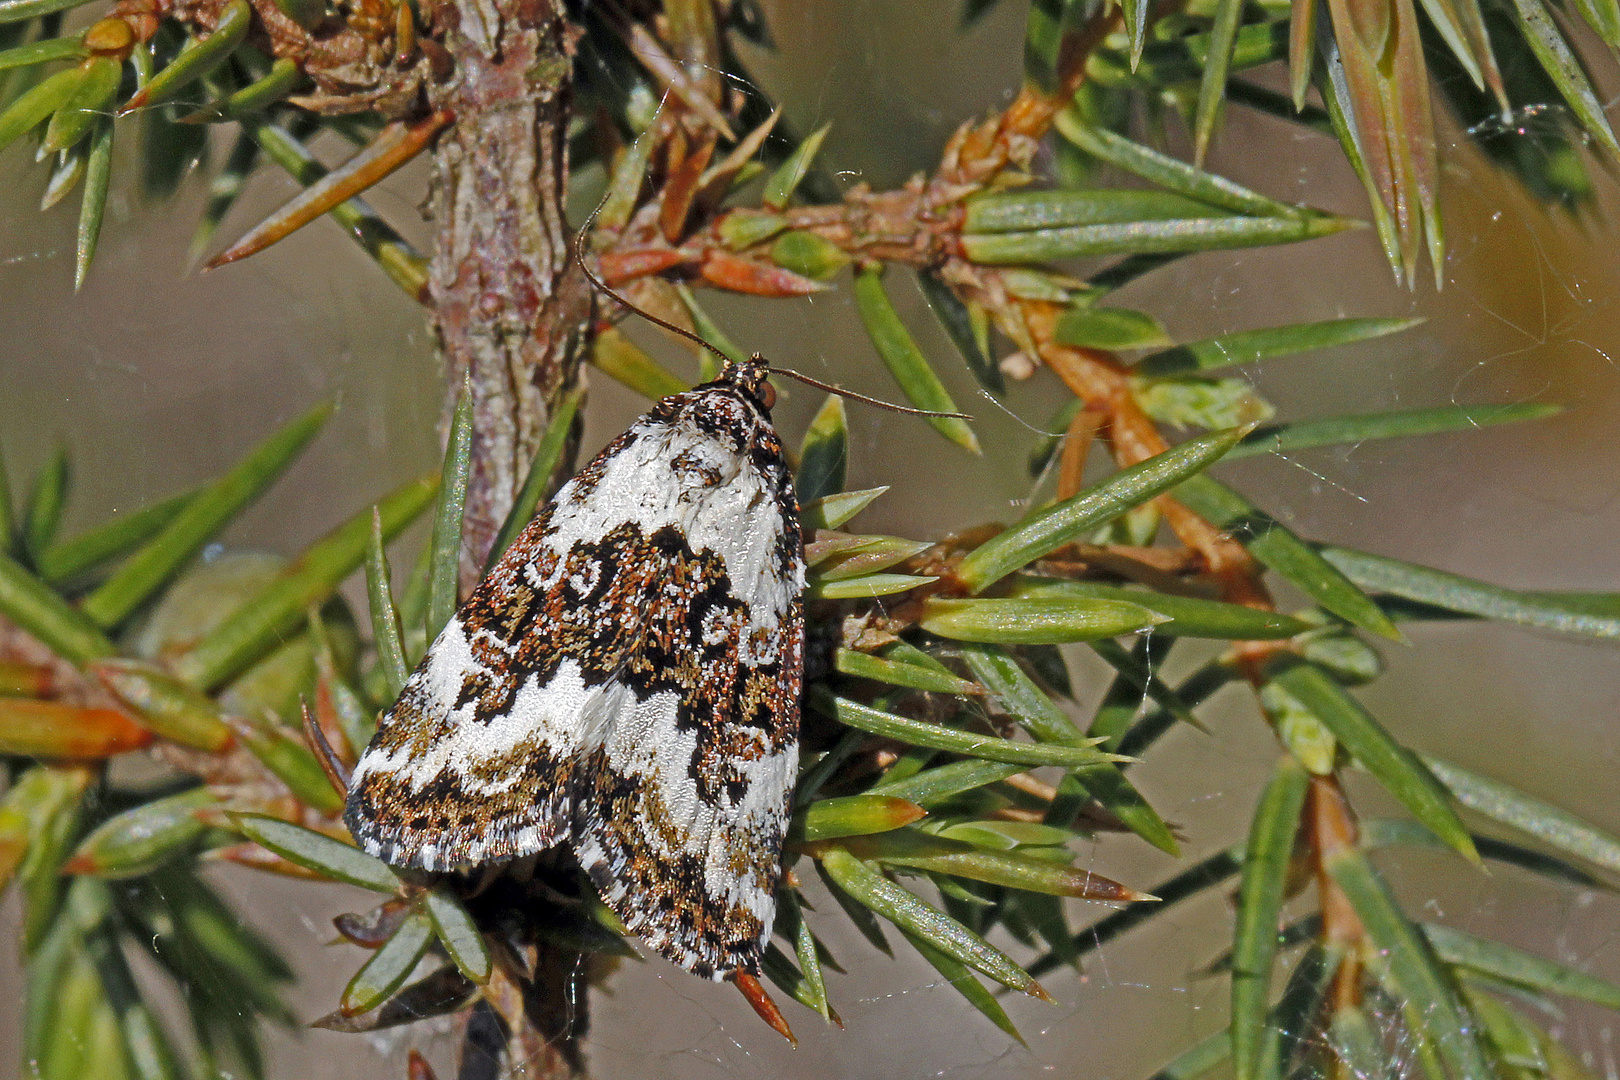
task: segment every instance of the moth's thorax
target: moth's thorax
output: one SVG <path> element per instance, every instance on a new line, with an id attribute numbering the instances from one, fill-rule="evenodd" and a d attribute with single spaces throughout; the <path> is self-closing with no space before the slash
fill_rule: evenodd
<path id="1" fill-rule="evenodd" d="M 769 366 L 760 355 L 756 354 L 744 363 L 728 363 L 717 380 L 704 386 L 727 384 L 743 391 L 755 402 L 768 411 L 775 404 L 775 392 L 768 382 Z"/>
<path id="2" fill-rule="evenodd" d="M 694 439 L 719 441 L 725 449 L 742 460 L 752 457 L 763 443 L 779 454 L 780 446 L 770 415 L 749 383 L 723 377 L 684 393 L 666 398 L 631 430 L 667 425 Z"/>

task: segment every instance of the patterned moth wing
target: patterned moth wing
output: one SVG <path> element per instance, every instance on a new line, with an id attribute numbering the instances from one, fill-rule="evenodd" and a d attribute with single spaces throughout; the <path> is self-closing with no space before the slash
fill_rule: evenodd
<path id="1" fill-rule="evenodd" d="M 533 854 L 567 839 L 604 900 L 629 928 L 661 954 L 706 978 L 754 973 L 771 932 L 781 850 L 797 763 L 805 565 L 793 483 L 768 412 L 765 364 L 727 366 L 718 380 L 664 399 L 598 455 L 537 515 L 430 647 L 353 771 L 345 820 L 363 849 L 396 865 L 435 871 L 463 869 Z"/>

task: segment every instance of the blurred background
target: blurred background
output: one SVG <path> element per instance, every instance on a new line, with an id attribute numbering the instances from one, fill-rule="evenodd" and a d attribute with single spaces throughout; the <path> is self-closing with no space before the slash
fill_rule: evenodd
<path id="1" fill-rule="evenodd" d="M 1370 229 L 1285 248 L 1188 257 L 1132 285 L 1116 302 L 1156 314 L 1179 341 L 1280 323 L 1348 316 L 1425 315 L 1427 323 L 1402 335 L 1248 370 L 1281 417 L 1529 399 L 1564 404 L 1563 415 L 1539 424 L 1247 460 L 1221 472 L 1300 533 L 1515 586 L 1542 589 L 1620 588 L 1620 371 L 1620 264 L 1608 219 L 1617 194 L 1606 176 L 1590 211 L 1548 216 L 1464 144 L 1442 118 L 1448 251 L 1443 290 L 1396 288 Z M 66 533 L 210 478 L 275 427 L 322 398 L 338 398 L 340 412 L 308 453 L 226 536 L 225 546 L 292 552 L 394 485 L 435 465 L 440 382 L 424 318 L 329 221 L 318 222 L 263 255 L 202 277 L 185 271 L 186 247 L 205 189 L 194 175 L 170 204 L 146 205 L 120 168 L 98 259 L 82 295 L 71 295 L 74 201 L 35 213 L 45 175 L 15 146 L 0 164 L 0 437 L 12 478 L 25 478 L 61 443 L 72 448 L 74 483 Z M 1057 972 L 1044 981 L 1058 1002 L 1007 1001 L 1030 1046 L 1012 1044 L 913 956 L 892 964 L 840 934 L 841 917 L 822 918 L 833 953 L 864 958 L 829 988 L 848 1030 L 827 1029 L 795 1007 L 796 1053 L 760 1025 L 732 990 L 698 981 L 660 960 L 625 965 L 596 998 L 589 1062 L 598 1077 L 1141 1077 L 1224 1022 L 1226 983 L 1193 975 L 1229 941 L 1229 911 L 1213 896 L 1178 910 L 1093 956 L 1083 977 Z M 933 165 L 950 130 L 1011 100 L 1020 76 L 1024 5 L 1008 1 L 963 34 L 952 3 L 766 3 L 777 53 L 741 46 L 760 83 L 801 131 L 832 122 L 821 161 L 842 183 L 890 187 Z M 1381 644 L 1390 672 L 1360 696 L 1399 738 L 1558 803 L 1611 831 L 1620 831 L 1620 665 L 1609 647 L 1463 623 L 1414 626 L 1410 648 Z M 989 519 L 1012 520 L 1030 486 L 1024 457 L 1066 392 L 1044 372 L 1011 390 L 1003 408 L 979 397 L 911 287 L 894 274 L 890 290 L 977 424 L 986 456 L 973 460 L 911 419 L 851 405 L 850 487 L 895 486 L 863 519 L 864 529 L 927 538 Z M 1473 875 L 1451 859 L 1384 861 L 1413 911 L 1620 977 L 1620 905 L 1613 896 L 1553 887 L 1507 868 Z M 1134 776 L 1199 858 L 1240 838 L 1277 750 L 1241 689 L 1229 689 L 1203 710 L 1214 732 L 1174 731 Z M 896 397 L 855 316 L 845 277 L 835 290 L 798 302 L 704 298 L 734 340 L 779 362 L 877 396 Z M 361 893 L 226 870 L 215 879 L 292 959 L 301 979 L 290 1000 L 303 1020 L 329 1011 L 361 954 L 332 940 L 331 915 L 369 906 Z M 1277 197 L 1365 218 L 1364 194 L 1333 141 L 1232 108 L 1208 167 Z M 426 1049 L 449 1077 L 450 1026 L 431 1023 L 369 1036 L 285 1032 L 273 1038 L 271 1077 L 403 1076 L 405 1047 Z M 1104 838 L 1091 855 L 1096 870 L 1146 890 L 1175 870 L 1174 861 L 1132 839 Z M 1610 1014 L 1574 1012 L 1549 1021 L 1600 1076 L 1620 1075 Z M 425 245 L 425 170 L 413 168 L 368 196 L 392 223 Z M 616 435 L 647 403 L 598 376 L 586 412 L 586 454 Z M 0 949 L 0 1079 L 17 1075 L 19 971 L 13 946 Z M 292 194 L 291 182 L 265 170 L 221 232 L 228 240 Z M 776 420 L 795 444 L 821 395 L 789 385 Z M 1106 685 L 1089 655 L 1071 657 L 1083 709 Z M 16 926 L 16 901 L 0 906 L 0 926 Z M 1596 65 L 1600 87 L 1616 84 L 1612 66 Z M 657 342 L 673 367 L 691 360 Z"/>

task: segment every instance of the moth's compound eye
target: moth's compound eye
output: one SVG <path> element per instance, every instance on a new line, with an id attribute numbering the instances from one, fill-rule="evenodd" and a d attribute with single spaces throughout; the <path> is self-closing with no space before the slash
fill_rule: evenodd
<path id="1" fill-rule="evenodd" d="M 767 410 L 774 408 L 777 398 L 775 387 L 767 380 L 761 381 L 757 397 Z"/>

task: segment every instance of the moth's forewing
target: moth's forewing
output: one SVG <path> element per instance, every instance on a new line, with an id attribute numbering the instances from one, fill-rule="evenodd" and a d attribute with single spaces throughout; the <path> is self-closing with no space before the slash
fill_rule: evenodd
<path id="1" fill-rule="evenodd" d="M 574 807 L 576 851 L 602 895 L 631 929 L 664 955 L 701 975 L 717 978 L 738 969 L 756 973 L 759 954 L 771 931 L 781 846 L 797 764 L 798 712 L 802 669 L 804 560 L 791 478 L 769 418 L 755 402 L 735 390 L 699 390 L 690 404 L 670 418 L 669 461 L 688 510 L 683 523 L 662 523 L 648 535 L 659 565 L 658 586 L 641 615 L 640 644 L 617 679 L 629 692 L 613 723 L 586 740 Z"/>
<path id="2" fill-rule="evenodd" d="M 540 852 L 568 836 L 573 773 L 578 764 L 581 726 L 597 704 L 609 679 L 635 647 L 640 605 L 623 601 L 638 598 L 650 588 L 645 565 L 625 565 L 622 573 L 602 574 L 596 544 L 585 542 L 563 547 L 556 542 L 590 506 L 581 493 L 615 449 L 612 445 L 539 513 L 429 648 L 352 773 L 345 821 L 363 848 L 393 864 L 436 871 L 466 868 Z M 620 603 L 624 616 L 608 621 L 598 615 L 606 602 Z"/>

